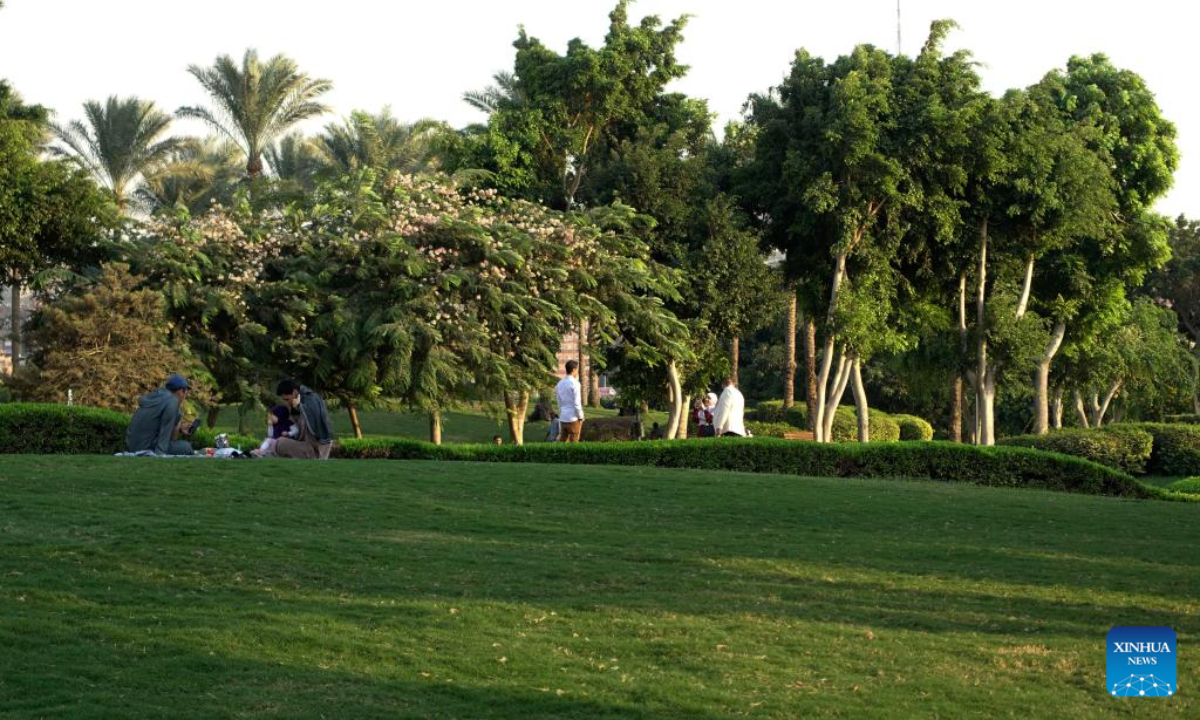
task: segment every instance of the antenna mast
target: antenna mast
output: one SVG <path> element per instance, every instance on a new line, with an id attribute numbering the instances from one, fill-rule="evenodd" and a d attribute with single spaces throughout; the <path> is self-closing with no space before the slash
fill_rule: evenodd
<path id="1" fill-rule="evenodd" d="M 902 54 L 901 19 L 901 0 L 897 0 L 897 55 Z"/>

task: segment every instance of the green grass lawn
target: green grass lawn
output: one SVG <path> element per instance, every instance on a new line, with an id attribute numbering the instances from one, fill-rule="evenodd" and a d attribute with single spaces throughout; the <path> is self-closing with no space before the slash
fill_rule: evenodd
<path id="1" fill-rule="evenodd" d="M 630 468 L 371 461 L 306 463 L 17 456 L 0 459 L 0 711 L 4 718 L 213 717 L 440 718 L 1035 717 L 1200 717 L 1200 550 L 1200 506 L 928 483 L 818 479 Z M 1180 634 L 1180 694 L 1168 700 L 1115 699 L 1105 693 L 1105 634 L 1113 625 L 1170 625 Z"/>
<path id="2" fill-rule="evenodd" d="M 508 441 L 507 422 L 500 416 L 479 410 L 471 411 L 445 412 L 443 419 L 443 440 L 452 443 L 488 443 L 498 434 Z M 360 422 L 365 436 L 395 436 L 429 440 L 429 420 L 426 414 L 381 411 L 359 411 Z M 335 431 L 341 438 L 352 438 L 353 434 L 348 414 L 345 410 L 330 410 Z M 239 418 L 236 408 L 226 407 L 221 410 L 217 425 L 218 429 L 229 432 L 237 431 Z M 525 442 L 541 442 L 545 440 L 547 423 L 527 422 L 525 434 Z M 265 433 L 265 412 L 248 413 L 247 422 L 250 433 L 260 437 Z M 592 418 L 615 417 L 618 411 L 602 408 L 587 408 L 584 415 Z M 646 416 L 646 428 L 653 422 L 666 423 L 666 413 L 652 412 Z"/>

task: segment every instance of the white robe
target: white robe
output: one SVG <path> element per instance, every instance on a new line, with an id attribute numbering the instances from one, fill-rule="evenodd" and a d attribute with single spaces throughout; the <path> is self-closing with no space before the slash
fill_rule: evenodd
<path id="1" fill-rule="evenodd" d="M 714 425 L 715 435 L 719 437 L 727 433 L 732 433 L 742 436 L 747 436 L 748 434 L 744 425 L 744 414 L 745 402 L 744 397 L 738 389 L 732 385 L 725 388 L 720 397 L 714 411 Z"/>

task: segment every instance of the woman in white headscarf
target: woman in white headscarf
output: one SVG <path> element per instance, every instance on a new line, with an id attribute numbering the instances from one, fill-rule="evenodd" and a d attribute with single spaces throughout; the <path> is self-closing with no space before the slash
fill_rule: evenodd
<path id="1" fill-rule="evenodd" d="M 709 393 L 702 400 L 698 400 L 694 415 L 698 429 L 698 433 L 699 437 L 714 437 L 715 434 L 713 424 L 713 412 L 718 399 L 716 393 Z"/>

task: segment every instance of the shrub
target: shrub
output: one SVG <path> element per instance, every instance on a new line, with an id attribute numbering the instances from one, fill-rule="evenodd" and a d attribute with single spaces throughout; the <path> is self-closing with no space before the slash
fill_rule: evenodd
<path id="1" fill-rule="evenodd" d="M 1169 485 L 1167 489 L 1178 492 L 1200 495 L 1200 477 L 1190 477 Z"/>
<path id="2" fill-rule="evenodd" d="M 752 419 L 758 422 L 767 423 L 780 423 L 787 422 L 787 413 L 784 408 L 782 400 L 762 401 L 757 405 Z"/>
<path id="3" fill-rule="evenodd" d="M 1099 429 L 1063 429 L 1044 435 L 1027 435 L 1001 439 L 1000 444 L 1026 447 L 1080 457 L 1135 475 L 1145 474 L 1151 459 L 1154 443 L 1154 436 L 1145 430 L 1129 427 L 1111 426 Z"/>
<path id="4" fill-rule="evenodd" d="M 770 422 L 748 421 L 745 424 L 748 431 L 755 437 L 764 437 L 783 438 L 786 433 L 794 432 L 798 429 L 788 423 L 780 422 Z"/>
<path id="5" fill-rule="evenodd" d="M 932 425 L 922 418 L 911 415 L 899 414 L 901 415 L 889 415 L 890 419 L 896 422 L 899 427 L 899 441 L 932 441 L 934 433 Z"/>
<path id="6" fill-rule="evenodd" d="M 715 439 L 703 442 L 661 442 L 563 444 L 553 443 L 518 446 L 465 445 L 436 446 L 412 439 L 374 439 L 348 440 L 334 452 L 335 457 L 567 464 L 596 464 L 708 469 L 809 476 L 926 479 L 1003 487 L 1029 487 L 1061 491 L 1140 498 L 1167 498 L 1175 495 L 1140 483 L 1116 470 L 1073 457 L 1017 447 L 984 448 L 940 442 L 901 444 L 824 444 L 786 441 L 770 438 L 744 439 Z"/>
<path id="7" fill-rule="evenodd" d="M 1112 428 L 1128 428 L 1144 430 L 1153 436 L 1153 450 L 1146 470 L 1151 474 L 1159 475 L 1188 476 L 1200 474 L 1200 426 L 1183 424 L 1147 423 L 1132 423 L 1112 426 Z"/>
<path id="8" fill-rule="evenodd" d="M 870 442 L 894 442 L 901 439 L 900 426 L 892 417 L 881 411 L 871 410 L 869 420 Z M 857 416 L 855 410 L 851 407 L 840 405 L 834 417 L 833 430 L 833 442 L 856 442 L 858 438 Z M 797 403 L 785 412 L 780 401 L 779 413 L 787 423 L 798 429 L 808 430 L 808 411 L 805 403 Z M 774 411 L 774 404 L 770 408 Z"/>
<path id="9" fill-rule="evenodd" d="M 114 411 L 95 408 L 54 404 L 10 403 L 0 405 L 0 453 L 55 454 L 109 454 L 123 451 L 125 447 L 125 436 L 129 423 L 129 416 Z"/>
<path id="10" fill-rule="evenodd" d="M 1200 424 L 1200 414 L 1178 414 L 1176 415 L 1168 415 L 1164 417 L 1164 422 L 1170 424 Z"/>

